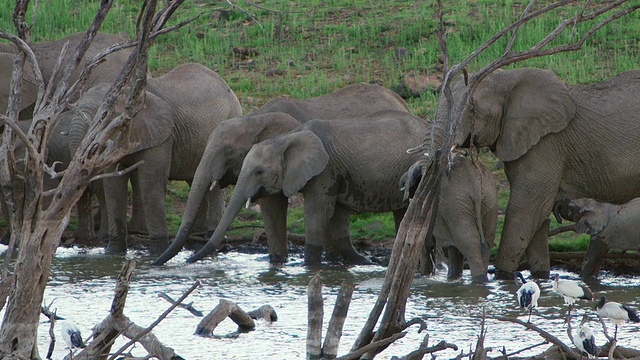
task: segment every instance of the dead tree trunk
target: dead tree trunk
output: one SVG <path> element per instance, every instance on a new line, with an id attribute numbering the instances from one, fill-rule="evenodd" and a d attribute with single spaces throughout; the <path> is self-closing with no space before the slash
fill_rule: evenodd
<path id="1" fill-rule="evenodd" d="M 0 304 L 4 305 L 6 295 L 9 299 L 0 331 L 0 358 L 38 359 L 36 343 L 39 314 L 54 252 L 59 244 L 61 235 L 69 220 L 71 209 L 87 186 L 101 172 L 124 155 L 132 145 L 127 142 L 129 123 L 139 108 L 139 96 L 146 84 L 147 56 L 150 30 L 159 31 L 181 1 L 168 2 L 163 12 L 154 17 L 156 0 L 145 1 L 140 28 L 136 49 L 108 94 L 94 120 L 94 124 L 83 143 L 76 159 L 68 167 L 58 188 L 43 194 L 43 169 L 48 169 L 45 165 L 46 145 L 52 130 L 57 124 L 60 114 L 82 87 L 87 74 L 111 50 L 107 49 L 86 66 L 78 81 L 70 83 L 70 76 L 78 66 L 113 2 L 109 0 L 101 1 L 97 14 L 81 42 L 65 62 L 66 46 L 62 51 L 53 76 L 60 75 L 60 82 L 50 81 L 46 88 L 34 54 L 27 44 L 29 24 L 25 20 L 29 0 L 16 0 L 14 19 L 20 37 L 0 31 L 0 38 L 9 39 L 18 47 L 11 84 L 11 92 L 6 114 L 0 114 L 0 123 L 5 125 L 0 148 L 0 189 L 9 209 L 12 234 L 2 273 Z M 18 105 L 20 101 L 20 86 L 25 58 L 32 69 L 39 89 L 30 130 L 25 134 L 18 125 Z M 18 167 L 13 153 L 17 136 L 27 149 L 23 167 Z M 128 84 L 124 113 L 113 116 L 114 105 Z M 19 239 L 19 249 L 13 270 L 8 269 Z M 43 206 L 45 196 L 52 196 L 49 206 Z"/>

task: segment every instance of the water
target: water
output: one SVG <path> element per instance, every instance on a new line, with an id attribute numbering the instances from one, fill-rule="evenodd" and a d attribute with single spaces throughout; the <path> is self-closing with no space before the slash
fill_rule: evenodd
<path id="1" fill-rule="evenodd" d="M 272 323 L 259 321 L 255 330 L 247 333 L 237 333 L 235 324 L 228 318 L 216 328 L 213 339 L 192 335 L 201 319 L 182 309 L 175 309 L 153 332 L 165 344 L 187 359 L 305 359 L 307 316 L 307 284 L 316 271 L 305 269 L 300 259 L 279 267 L 270 267 L 266 255 L 234 253 L 220 254 L 216 258 L 185 266 L 184 261 L 188 254 L 183 253 L 163 267 L 148 267 L 152 259 L 136 252 L 131 252 L 127 255 L 139 261 L 126 303 L 125 315 L 142 327 L 146 327 L 171 305 L 157 295 L 162 291 L 176 299 L 198 279 L 202 284 L 187 300 L 206 315 L 223 299 L 233 301 L 247 312 L 269 303 L 276 311 L 279 321 Z M 444 274 L 415 278 L 407 304 L 406 319 L 420 317 L 427 322 L 431 346 L 442 340 L 455 344 L 467 354 L 474 346 L 479 333 L 483 308 L 487 315 L 486 347 L 504 348 L 509 353 L 543 341 L 539 335 L 516 324 L 494 320 L 493 316 L 517 317 L 525 322 L 528 314 L 516 307 L 515 295 L 516 287 L 513 281 L 492 281 L 487 285 L 470 285 L 470 275 L 466 273 L 461 281 L 448 283 Z M 120 270 L 124 258 L 104 255 L 100 249 L 86 250 L 60 248 L 56 254 L 49 285 L 45 293 L 45 303 L 53 302 L 58 314 L 74 321 L 87 338 L 91 328 L 105 317 L 110 309 L 116 277 Z M 328 267 L 322 270 L 321 277 L 324 284 L 325 328 L 329 320 L 340 284 L 348 280 L 356 284 L 342 336 L 339 356 L 348 352 L 365 322 L 376 300 L 387 268 L 376 266 Z M 570 343 L 563 320 L 566 310 L 561 297 L 553 293 L 549 282 L 543 282 L 539 309 L 534 311 L 532 322 L 565 342 Z M 609 299 L 640 307 L 640 278 L 604 276 L 601 286 L 591 288 L 597 297 L 605 293 Z M 418 348 L 425 334 L 417 332 L 419 326 L 411 326 L 406 337 L 396 342 L 376 358 L 383 359 L 404 355 Z M 593 309 L 594 303 L 581 302 L 574 312 L 574 326 L 585 313 L 589 312 L 598 345 L 603 345 L 605 340 Z M 619 345 L 640 348 L 639 324 L 626 324 L 618 331 Z M 43 316 L 39 333 L 40 352 L 44 354 L 49 344 L 47 319 Z M 60 359 L 68 352 L 59 336 L 53 359 Z M 539 354 L 550 345 L 544 345 L 518 355 L 523 356 Z M 450 350 L 438 353 L 441 358 L 454 358 L 459 352 Z M 139 346 L 131 353 L 141 357 L 145 352 Z M 558 271 L 562 277 L 578 278 L 575 274 Z M 127 341 L 121 338 L 112 349 L 117 349 Z M 490 352 L 489 356 L 499 356 L 498 350 Z"/>

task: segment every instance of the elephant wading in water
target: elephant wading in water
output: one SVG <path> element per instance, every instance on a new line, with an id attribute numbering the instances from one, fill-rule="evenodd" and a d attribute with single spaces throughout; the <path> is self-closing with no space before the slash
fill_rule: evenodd
<path id="1" fill-rule="evenodd" d="M 143 160 L 133 176 L 137 177 L 153 253 L 159 254 L 168 246 L 168 238 L 165 205 L 165 193 L 168 180 L 178 180 L 191 181 L 205 149 L 209 134 L 224 120 L 240 116 L 242 109 L 236 96 L 224 80 L 213 71 L 199 64 L 189 63 L 177 67 L 161 77 L 148 79 L 144 108 L 131 120 L 130 141 L 136 145 L 132 152 L 118 161 L 121 166 L 130 166 Z M 126 251 L 127 228 L 126 224 L 127 208 L 127 178 L 121 176 L 102 179 L 106 200 L 109 235 L 108 253 L 121 253 Z M 89 114 L 85 117 L 73 110 L 62 115 L 76 118 L 70 129 L 71 142 L 79 144 L 89 125 L 85 119 L 92 118 L 109 86 L 104 84 L 90 89 L 80 100 L 77 108 Z M 210 212 L 209 224 L 214 226 L 222 211 L 223 200 L 219 190 L 209 193 L 207 208 Z"/>
<path id="2" fill-rule="evenodd" d="M 640 198 L 634 199 L 624 204 L 620 205 L 605 203 L 586 198 L 582 198 L 569 201 L 558 201 L 554 207 L 554 214 L 560 224 L 563 218 L 575 222 L 575 232 L 590 234 L 590 241 L 582 267 L 581 276 L 584 281 L 594 281 L 604 258 L 610 248 L 622 250 L 640 250 Z"/>
<path id="3" fill-rule="evenodd" d="M 464 260 L 468 262 L 473 283 L 483 283 L 488 281 L 487 274 L 490 252 L 494 245 L 498 214 L 498 203 L 496 183 L 494 178 L 490 171 L 478 161 L 474 164 L 467 157 L 456 155 L 449 170 L 443 177 L 439 194 L 437 215 L 433 233 L 435 244 L 443 249 L 448 259 L 448 280 L 456 280 L 462 276 Z M 423 173 L 424 160 L 419 160 L 401 177 L 400 186 L 406 199 L 414 194 Z"/>
<path id="4" fill-rule="evenodd" d="M 461 103 L 464 94 L 468 91 L 462 78 L 456 79 L 452 85 L 453 111 L 464 111 L 454 141 L 457 145 L 468 146 L 471 140 L 476 146 L 488 146 L 504 163 L 505 172 L 510 184 L 510 197 L 506 210 L 504 226 L 495 265 L 497 278 L 510 279 L 525 255 L 534 277 L 545 278 L 549 276 L 548 231 L 549 218 L 556 198 L 573 199 L 585 197 L 621 205 L 640 195 L 640 158 L 637 153 L 640 136 L 640 71 L 636 70 L 622 73 L 611 79 L 597 83 L 567 86 L 552 72 L 540 69 L 524 68 L 494 72 L 482 80 L 469 99 L 469 105 Z M 447 99 L 442 95 L 434 124 L 435 143 L 438 148 L 445 137 Z"/>
<path id="5" fill-rule="evenodd" d="M 39 42 L 29 44 L 35 54 L 46 85 L 50 82 L 59 56 L 65 43 L 69 42 L 67 58 L 73 55 L 75 49 L 81 41 L 85 33 L 72 34 L 58 40 Z M 112 53 L 105 57 L 104 61 L 97 65 L 89 75 L 85 84 L 88 88 L 101 82 L 110 82 L 116 79 L 120 71 L 127 61 L 133 49 L 124 49 Z M 14 57 L 18 50 L 13 43 L 0 43 L 0 113 L 4 114 L 7 108 Z M 20 120 L 31 119 L 38 91 L 34 76 L 30 66 L 26 64 L 21 88 Z M 127 40 L 117 35 L 102 33 L 97 33 L 83 58 L 84 63 L 88 63 L 102 50 L 113 45 Z M 71 76 L 70 81 L 74 82 L 79 76 L 83 68 L 82 63 Z M 58 78 L 62 75 L 58 73 Z"/>
<path id="6" fill-rule="evenodd" d="M 351 245 L 349 234 L 349 210 L 372 212 L 393 212 L 399 222 L 408 204 L 396 187 L 401 176 L 421 155 L 417 154 L 407 154 L 406 149 L 420 144 L 428 127 L 426 121 L 405 112 L 387 110 L 351 119 L 331 120 L 312 120 L 302 125 L 295 130 L 254 145 L 246 156 L 232 197 L 218 227 L 205 246 L 186 261 L 193 262 L 205 256 L 221 243 L 228 228 L 244 204 L 268 195 L 280 194 L 289 197 L 299 192 L 304 196 L 305 246 L 305 264 L 314 265 L 320 264 L 323 246 L 327 246 L 327 252 L 355 250 Z M 356 252 L 351 258 L 363 257 Z"/>
<path id="7" fill-rule="evenodd" d="M 351 118 L 381 110 L 393 110 L 409 112 L 408 106 L 397 94 L 379 85 L 367 84 L 353 84 L 326 95 L 307 99 L 297 99 L 287 96 L 275 98 L 256 111 L 240 118 L 226 120 L 210 135 L 206 150 L 195 174 L 178 234 L 167 251 L 155 261 L 153 265 L 161 265 L 176 255 L 182 248 L 191 231 L 196 218 L 196 213 L 208 187 L 225 187 L 236 183 L 244 158 L 254 144 L 287 132 L 314 118 L 329 119 L 344 119 L 349 122 Z M 287 262 L 288 252 L 286 238 L 286 223 L 287 199 L 282 193 L 262 197 L 257 200 L 260 206 L 269 245 L 270 262 Z M 349 248 L 342 254 L 334 254 L 343 257 L 346 262 L 362 262 L 362 257 L 350 258 L 356 251 Z"/>

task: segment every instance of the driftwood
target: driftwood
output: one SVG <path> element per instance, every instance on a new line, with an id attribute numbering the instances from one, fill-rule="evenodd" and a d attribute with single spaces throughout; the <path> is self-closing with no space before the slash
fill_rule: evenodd
<path id="1" fill-rule="evenodd" d="M 320 359 L 322 354 L 322 338 L 323 312 L 322 283 L 320 279 L 320 271 L 310 280 L 307 291 L 308 301 L 308 321 L 306 347 L 307 359 Z"/>
<path id="2" fill-rule="evenodd" d="M 582 251 L 578 251 L 574 252 L 550 252 L 550 260 L 580 260 L 584 259 L 586 252 Z M 621 251 L 610 250 L 605 256 L 605 258 L 618 259 L 629 259 L 640 260 L 640 253 L 627 252 Z"/>
<path id="3" fill-rule="evenodd" d="M 177 307 L 184 309 L 188 311 L 194 315 L 194 316 L 201 317 L 203 316 L 203 313 L 193 307 L 193 302 L 186 304 L 177 304 Z M 157 295 L 172 304 L 176 304 L 176 301 L 174 300 L 164 292 L 161 292 Z"/>
<path id="4" fill-rule="evenodd" d="M 268 321 L 277 321 L 277 315 L 274 309 L 269 305 L 265 305 L 248 313 L 243 310 L 236 304 L 225 299 L 221 299 L 216 307 L 205 317 L 201 320 L 196 329 L 195 334 L 203 336 L 212 336 L 215 329 L 222 321 L 228 317 L 238 325 L 240 331 L 246 332 L 255 329 L 254 319 L 264 319 Z"/>
<path id="5" fill-rule="evenodd" d="M 176 354 L 172 348 L 163 345 L 150 331 L 189 295 L 199 285 L 198 281 L 150 326 L 146 328 L 140 327 L 124 316 L 123 311 L 130 285 L 130 281 L 136 264 L 134 260 L 126 260 L 117 281 L 114 297 L 109 315 L 99 324 L 93 328 L 93 341 L 83 350 L 72 358 L 77 360 L 86 359 L 106 359 L 115 340 L 121 334 L 132 340 L 108 358 L 114 359 L 137 341 L 148 351 L 149 356 L 164 360 L 177 360 L 183 358 Z"/>

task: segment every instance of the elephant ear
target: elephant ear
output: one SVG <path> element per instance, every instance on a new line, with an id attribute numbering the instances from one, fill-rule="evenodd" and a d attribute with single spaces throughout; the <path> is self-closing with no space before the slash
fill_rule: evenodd
<path id="1" fill-rule="evenodd" d="M 130 141 L 137 144 L 135 151 L 139 151 L 160 145 L 163 142 L 171 135 L 175 123 L 176 115 L 173 109 L 169 103 L 148 91 L 144 92 L 145 99 L 143 107 L 132 120 L 130 135 Z"/>
<path id="2" fill-rule="evenodd" d="M 4 53 L 0 52 L 0 79 L 4 79 L 0 89 L 0 114 L 5 114 L 7 109 L 8 99 L 10 91 L 10 80 L 12 76 L 13 68 L 13 61 L 16 55 L 12 53 Z M 23 74 L 20 91 L 21 95 L 19 110 L 22 111 L 32 106 L 36 100 L 38 90 L 33 72 L 30 65 L 27 62 L 23 68 Z"/>
<path id="3" fill-rule="evenodd" d="M 515 86 L 507 93 L 503 110 L 502 127 L 500 135 L 496 143 L 496 154 L 503 162 L 515 160 L 523 155 L 543 137 L 548 134 L 556 133 L 564 129 L 574 116 L 576 109 L 575 101 L 564 83 L 550 71 L 538 69 L 519 69 L 492 74 L 498 82 L 514 82 Z"/>
<path id="4" fill-rule="evenodd" d="M 307 130 L 286 134 L 289 141 L 284 152 L 284 165 L 283 192 L 285 196 L 289 197 L 300 191 L 310 179 L 319 174 L 323 171 L 328 163 L 329 157 L 320 138 L 312 132 Z"/>

